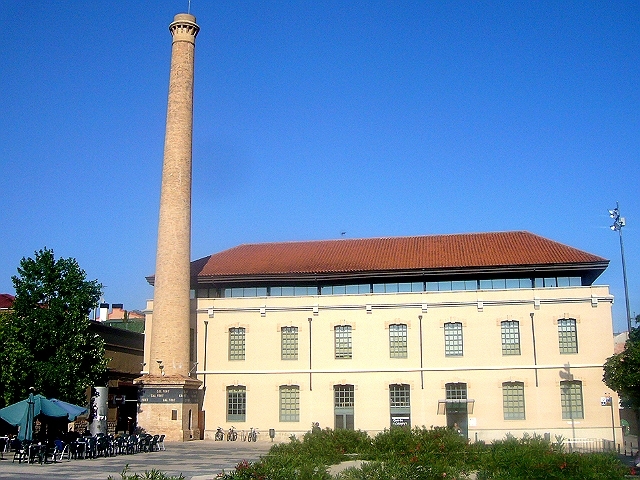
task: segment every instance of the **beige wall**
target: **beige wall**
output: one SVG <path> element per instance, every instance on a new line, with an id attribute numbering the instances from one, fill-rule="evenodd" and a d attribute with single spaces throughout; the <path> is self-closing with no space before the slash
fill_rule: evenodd
<path id="1" fill-rule="evenodd" d="M 259 428 L 264 438 L 271 427 L 283 438 L 309 430 L 312 422 L 333 428 L 333 385 L 352 384 L 355 388 L 354 427 L 374 433 L 390 426 L 389 384 L 409 384 L 411 389 L 411 421 L 413 426 L 446 425 L 446 415 L 438 415 L 438 401 L 445 399 L 445 383 L 466 382 L 469 398 L 474 400 L 474 412 L 469 414 L 469 438 L 487 440 L 528 432 L 560 434 L 567 438 L 612 438 L 611 409 L 600 405 L 600 398 L 609 391 L 602 381 L 602 364 L 613 352 L 611 310 L 612 299 L 607 287 L 566 287 L 562 288 L 319 296 L 198 299 L 193 313 L 197 321 L 198 376 L 206 388 L 203 407 L 206 413 L 205 438 L 212 438 L 217 426 L 227 428 L 233 423 L 237 429 Z M 573 422 L 561 419 L 560 382 L 567 374 L 582 382 L 584 418 Z M 524 382 L 526 420 L 503 420 L 502 382 Z M 298 385 L 300 389 L 300 422 L 279 422 L 279 385 Z M 226 422 L 226 387 L 230 385 L 246 385 L 247 408 L 246 422 Z M 579 354 L 559 354 L 557 322 L 558 318 L 576 318 Z M 444 326 L 445 322 L 463 322 L 464 356 L 447 358 L 444 353 Z M 501 324 L 503 320 L 519 320 L 521 355 L 503 356 L 501 348 Z M 389 358 L 389 324 L 403 323 L 408 325 L 408 359 Z M 352 325 L 353 359 L 334 359 L 334 325 L 347 324 Z M 281 326 L 297 326 L 299 334 L 299 360 L 281 360 Z M 228 328 L 239 326 L 246 329 L 246 360 L 229 361 Z M 312 369 L 309 368 L 309 317 L 312 330 Z M 534 355 L 531 313 L 534 313 L 536 363 Z M 422 326 L 422 370 L 420 358 L 420 322 Z M 621 438 L 616 412 L 616 438 Z M 205 359 L 205 330 L 207 339 Z"/>

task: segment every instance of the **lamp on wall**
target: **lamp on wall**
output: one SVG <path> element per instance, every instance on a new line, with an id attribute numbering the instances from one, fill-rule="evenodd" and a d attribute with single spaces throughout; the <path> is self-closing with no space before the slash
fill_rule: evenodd
<path id="1" fill-rule="evenodd" d="M 198 364 L 198 362 L 194 362 L 194 364 L 190 371 L 188 373 L 189 378 L 191 376 L 191 372 L 192 374 L 196 368 Z"/>
<path id="2" fill-rule="evenodd" d="M 156 360 L 158 364 L 161 374 L 161 376 L 163 376 L 165 375 L 164 370 L 164 365 L 162 364 L 162 360 Z"/>

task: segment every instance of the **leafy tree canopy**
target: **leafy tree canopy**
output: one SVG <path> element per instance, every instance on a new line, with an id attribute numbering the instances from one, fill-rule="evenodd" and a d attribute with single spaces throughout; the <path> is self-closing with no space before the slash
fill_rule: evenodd
<path id="1" fill-rule="evenodd" d="M 86 402 L 85 391 L 89 386 L 103 383 L 106 370 L 104 343 L 100 337 L 89 332 L 89 313 L 97 304 L 102 292 L 102 285 L 95 280 L 87 281 L 85 273 L 74 258 L 56 260 L 52 250 L 45 248 L 35 253 L 35 258 L 22 258 L 17 275 L 12 277 L 15 293 L 13 312 L 0 318 L 0 386 L 2 393 L 0 403 L 9 404 L 27 398 L 29 387 L 34 387 L 37 393 L 82 405 Z"/>
<path id="2" fill-rule="evenodd" d="M 620 394 L 624 406 L 640 409 L 640 327 L 632 327 L 630 333 L 629 337 L 625 344 L 625 349 L 621 352 L 607 359 L 604 365 L 604 373 L 603 380 L 606 385 Z M 635 318 L 637 325 L 640 321 L 640 315 Z"/>

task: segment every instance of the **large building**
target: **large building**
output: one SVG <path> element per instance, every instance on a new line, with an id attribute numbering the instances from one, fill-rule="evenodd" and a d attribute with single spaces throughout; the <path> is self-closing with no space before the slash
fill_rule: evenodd
<path id="1" fill-rule="evenodd" d="M 321 427 L 360 429 L 372 434 L 395 425 L 455 427 L 471 439 L 488 440 L 526 433 L 561 435 L 566 439 L 592 438 L 621 441 L 619 421 L 609 403 L 601 403 L 611 392 L 602 382 L 602 364 L 613 352 L 611 307 L 613 299 L 607 287 L 593 284 L 609 263 L 606 259 L 526 232 L 492 233 L 274 243 L 242 245 L 192 262 L 191 346 L 192 375 L 201 381 L 198 419 L 189 417 L 190 438 L 212 438 L 217 427 L 273 429 L 278 439 L 305 432 L 317 421 Z M 147 332 L 153 329 L 153 303 L 147 307 Z M 166 402 L 175 401 L 168 388 Z M 181 421 L 177 406 L 172 418 Z"/>

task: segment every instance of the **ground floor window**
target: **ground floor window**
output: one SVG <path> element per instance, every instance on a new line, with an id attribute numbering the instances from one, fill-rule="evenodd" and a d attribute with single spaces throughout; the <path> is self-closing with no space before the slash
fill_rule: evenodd
<path id="1" fill-rule="evenodd" d="M 561 398 L 562 418 L 565 419 L 584 419 L 582 388 L 582 382 L 578 381 L 565 381 L 560 382 L 561 390 Z"/>
<path id="2" fill-rule="evenodd" d="M 280 422 L 298 422 L 299 420 L 300 399 L 298 386 L 280 386 L 279 388 Z"/>
<path id="3" fill-rule="evenodd" d="M 525 419 L 524 388 L 524 383 L 520 382 L 506 382 L 502 384 L 503 396 L 503 415 L 505 420 L 521 420 Z"/>
<path id="4" fill-rule="evenodd" d="M 334 385 L 334 403 L 335 425 L 336 430 L 341 429 L 354 430 L 354 385 Z"/>
<path id="5" fill-rule="evenodd" d="M 246 387 L 242 386 L 229 386 L 227 389 L 227 422 L 242 422 L 246 421 Z"/>
<path id="6" fill-rule="evenodd" d="M 410 386 L 406 384 L 393 384 L 389 386 L 390 398 L 390 413 L 391 419 L 390 426 L 411 426 L 410 411 Z"/>

